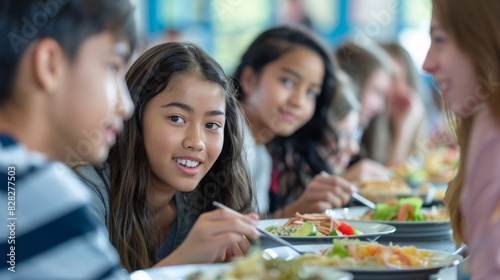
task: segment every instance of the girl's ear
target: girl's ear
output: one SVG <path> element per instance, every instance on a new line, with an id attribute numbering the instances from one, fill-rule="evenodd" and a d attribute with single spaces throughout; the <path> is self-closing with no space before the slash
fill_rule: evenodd
<path id="1" fill-rule="evenodd" d="M 240 83 L 243 95 L 246 96 L 250 95 L 255 89 L 257 85 L 257 77 L 252 67 L 248 66 L 246 66 L 242 71 L 240 78 Z"/>

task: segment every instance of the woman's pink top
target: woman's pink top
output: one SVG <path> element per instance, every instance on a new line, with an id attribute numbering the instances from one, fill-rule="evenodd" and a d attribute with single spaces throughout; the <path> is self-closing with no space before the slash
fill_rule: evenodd
<path id="1" fill-rule="evenodd" d="M 470 138 L 466 172 L 461 197 L 461 208 L 465 221 L 466 242 L 469 247 L 471 255 L 469 262 L 469 270 L 473 280 L 484 280 L 500 279 L 500 124 L 496 122 L 489 109 L 485 107 L 476 117 Z"/>

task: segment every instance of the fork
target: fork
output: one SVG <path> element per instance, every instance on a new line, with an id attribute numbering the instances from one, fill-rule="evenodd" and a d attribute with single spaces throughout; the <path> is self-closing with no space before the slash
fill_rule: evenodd
<path id="1" fill-rule="evenodd" d="M 318 254 L 318 252 L 306 252 L 298 250 L 294 245 L 283 239 L 277 236 L 270 233 L 263 229 L 257 227 L 256 229 L 261 233 L 272 239 L 274 241 L 290 248 L 294 251 L 301 255 L 307 253 L 314 253 Z M 240 215 L 242 214 L 219 202 L 215 201 L 212 204 L 217 207 L 220 208 L 227 210 L 228 211 Z"/>
<path id="2" fill-rule="evenodd" d="M 373 210 L 376 208 L 376 204 L 369 200 L 364 197 L 358 193 L 357 192 L 353 192 L 352 195 L 352 197 L 366 206 Z"/>
<path id="3" fill-rule="evenodd" d="M 357 192 L 353 192 L 351 196 L 355 199 L 371 209 L 375 209 L 376 208 L 376 204 L 364 197 Z M 331 175 L 326 172 L 327 171 L 321 171 L 320 174 L 322 177 L 327 178 Z"/>

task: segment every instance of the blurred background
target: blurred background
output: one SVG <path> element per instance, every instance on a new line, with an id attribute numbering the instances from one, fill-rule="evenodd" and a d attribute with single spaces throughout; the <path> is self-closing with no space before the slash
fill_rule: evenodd
<path id="1" fill-rule="evenodd" d="M 272 26 L 287 23 L 301 23 L 315 30 L 331 47 L 348 38 L 352 39 L 361 44 L 369 38 L 380 42 L 396 40 L 408 50 L 420 70 L 430 43 L 429 30 L 431 11 L 431 0 L 425 0 L 132 0 L 136 6 L 136 14 L 139 31 L 144 47 L 171 40 L 184 40 L 193 41 L 199 44 L 221 63 L 228 73 L 232 72 L 246 46 L 262 31 Z"/>
<path id="2" fill-rule="evenodd" d="M 136 19 L 141 42 L 141 51 L 160 43 L 170 41 L 192 41 L 200 45 L 223 66 L 228 74 L 232 74 L 243 52 L 259 33 L 273 26 L 284 24 L 299 23 L 309 27 L 322 37 L 332 51 L 341 43 L 349 39 L 355 43 L 362 46 L 372 40 L 380 43 L 397 42 L 408 51 L 423 81 L 426 89 L 419 93 L 426 109 L 426 123 L 429 130 L 442 125 L 442 118 L 439 95 L 430 76 L 422 71 L 422 65 L 430 43 L 429 31 L 432 6 L 431 0 L 130 0 L 136 5 Z"/>

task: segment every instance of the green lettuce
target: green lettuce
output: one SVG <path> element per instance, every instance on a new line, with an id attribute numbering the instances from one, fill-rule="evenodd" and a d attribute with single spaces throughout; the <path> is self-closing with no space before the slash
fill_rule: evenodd
<path id="1" fill-rule="evenodd" d="M 337 239 L 333 239 L 333 246 L 332 250 L 330 250 L 326 256 L 329 257 L 331 257 L 335 255 L 339 256 L 342 258 L 349 257 L 351 256 L 348 252 L 345 246 Z"/>
<path id="2" fill-rule="evenodd" d="M 373 210 L 372 219 L 375 220 L 393 220 L 396 218 L 399 207 L 399 205 L 389 205 L 386 203 L 380 203 L 376 205 L 376 209 Z"/>
<path id="3" fill-rule="evenodd" d="M 421 206 L 422 208 L 423 203 L 422 199 L 415 197 L 411 197 L 409 198 L 401 198 L 399 201 L 399 206 L 403 204 L 408 203 L 413 206 L 414 210 L 414 215 L 412 220 L 416 221 L 420 221 L 423 220 L 423 217 L 421 213 L 420 212 Z"/>
<path id="4" fill-rule="evenodd" d="M 376 209 L 373 210 L 372 217 L 373 220 L 383 220 L 388 221 L 395 220 L 401 205 L 407 203 L 413 206 L 414 211 L 414 215 L 411 220 L 415 221 L 419 221 L 423 220 L 423 215 L 419 212 L 424 202 L 420 198 L 414 197 L 408 198 L 400 198 L 398 204 L 394 205 L 390 205 L 386 203 L 379 203 L 376 205 Z"/>

